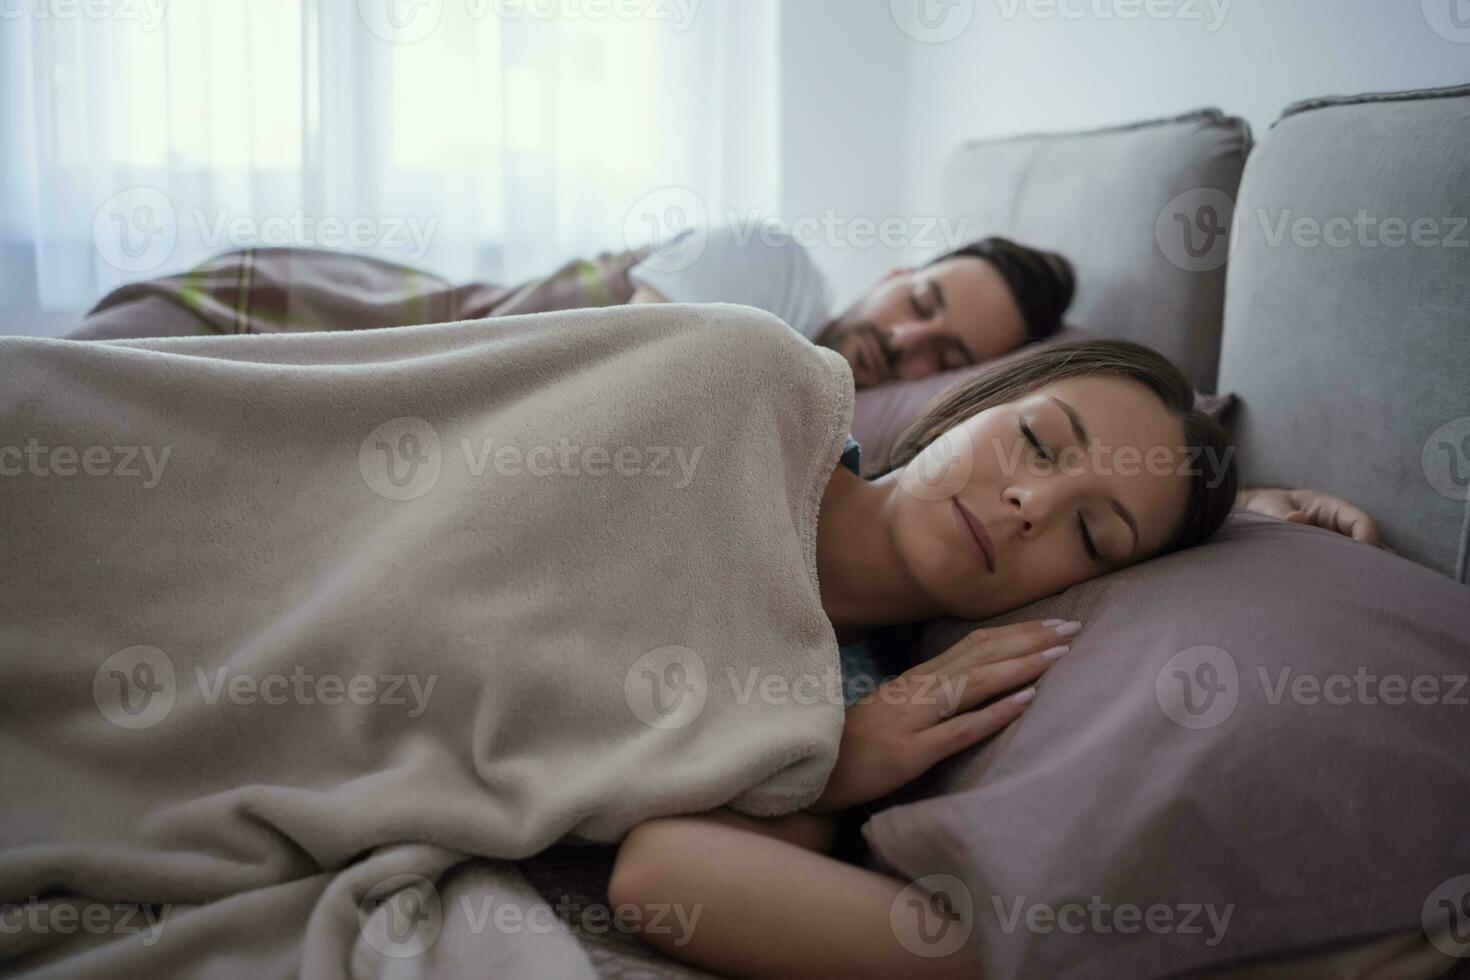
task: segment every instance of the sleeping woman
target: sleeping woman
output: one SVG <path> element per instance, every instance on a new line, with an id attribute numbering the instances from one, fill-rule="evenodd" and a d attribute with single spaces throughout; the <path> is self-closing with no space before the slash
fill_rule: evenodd
<path id="1" fill-rule="evenodd" d="M 1237 491 L 1237 474 L 1220 425 L 1195 410 L 1190 383 L 1170 362 L 1148 348 L 1121 342 L 1087 342 L 1050 348 L 957 386 L 938 398 L 900 440 L 889 472 L 868 482 L 846 456 L 826 485 L 819 517 L 818 562 L 822 603 L 843 647 L 845 670 L 858 662 L 853 644 L 877 628 L 949 615 L 979 621 L 1005 613 L 1101 574 L 1198 544 L 1215 532 L 1235 503 L 1294 521 L 1310 521 L 1376 544 L 1372 519 L 1341 500 L 1308 491 Z M 1037 694 L 1036 684 L 1086 625 L 1049 620 L 976 631 L 938 657 L 883 681 L 877 695 L 849 701 L 838 759 L 820 799 L 803 813 L 761 820 L 727 810 L 650 821 L 633 828 L 621 844 L 609 887 L 611 907 L 638 906 L 654 922 L 652 906 L 701 910 L 692 931 L 647 930 L 644 938 L 672 956 L 729 976 L 975 977 L 977 964 L 966 949 L 938 959 L 908 952 L 890 926 L 890 909 L 914 886 L 829 855 L 835 848 L 851 861 L 864 805 L 901 787 L 946 757 L 977 744 L 1019 719 Z M 957 702 L 907 695 L 935 688 L 924 679 L 963 685 Z"/>
<path id="2" fill-rule="evenodd" d="M 777 704 L 733 696 L 732 670 L 799 679 L 851 659 L 872 630 L 949 615 L 984 621 L 1103 573 L 1205 540 L 1240 500 L 1223 431 L 1194 408 L 1189 382 L 1159 354 L 1130 343 L 1097 341 L 1045 349 L 949 390 L 904 437 L 889 473 L 865 482 L 843 446 L 853 404 L 850 373 L 839 355 L 809 345 L 772 316 L 734 307 L 663 306 L 317 335 L 171 338 L 105 344 L 0 337 L 0 536 L 17 560 L 1 562 L 0 701 L 0 904 L 38 910 L 55 890 L 90 901 L 188 905 L 160 941 L 32 929 L 0 951 L 86 976 L 277 975 L 341 976 L 384 941 L 429 887 L 452 909 L 511 882 L 510 863 L 569 837 L 622 844 L 609 888 L 615 905 L 702 906 L 693 936 L 644 933 L 672 955 L 734 975 L 972 975 L 969 956 L 929 960 L 909 954 L 889 929 L 889 909 L 906 885 L 848 860 L 862 809 L 1017 720 L 1084 623 L 1032 623 L 978 632 L 935 659 L 884 681 L 881 697 Z M 679 725 L 646 714 L 640 663 L 674 649 L 711 678 Z M 1253 508 L 1373 538 L 1367 516 L 1321 495 L 1269 491 L 1243 501 Z M 645 462 L 674 447 L 711 450 L 676 474 Z M 482 934 L 488 956 L 513 952 L 506 936 Z M 938 700 L 923 679 L 949 681 Z"/>

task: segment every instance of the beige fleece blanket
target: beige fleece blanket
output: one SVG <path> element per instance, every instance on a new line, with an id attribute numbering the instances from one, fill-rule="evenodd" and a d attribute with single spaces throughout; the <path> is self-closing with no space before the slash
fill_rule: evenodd
<path id="1" fill-rule="evenodd" d="M 769 316 L 747 308 L 663 306 L 582 311 L 342 334 L 180 338 L 101 343 L 0 338 L 0 928 L 0 967 L 7 973 L 96 977 L 592 976 L 575 942 L 543 916 L 508 924 L 500 909 L 538 901 L 511 863 L 561 839 L 612 842 L 643 819 L 728 806 L 753 815 L 783 815 L 815 801 L 836 757 L 843 717 L 835 637 L 819 603 L 814 541 L 819 500 L 848 433 L 854 392 L 848 367 Z"/>

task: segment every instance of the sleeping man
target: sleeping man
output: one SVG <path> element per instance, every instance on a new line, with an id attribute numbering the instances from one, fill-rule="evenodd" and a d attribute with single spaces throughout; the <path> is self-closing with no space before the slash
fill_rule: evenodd
<path id="1" fill-rule="evenodd" d="M 839 315 L 832 315 L 830 287 L 804 247 L 787 236 L 719 227 L 702 234 L 687 232 L 666 247 L 656 249 L 628 273 L 634 290 L 631 302 L 728 303 L 752 306 L 771 312 L 813 342 L 836 351 L 849 362 L 858 389 L 896 380 L 912 380 L 986 361 L 1055 334 L 1074 294 L 1074 272 L 1064 257 L 999 238 L 988 238 L 949 252 L 921 267 L 894 269 Z"/>
<path id="2" fill-rule="evenodd" d="M 103 298 L 69 337 L 90 340 L 182 335 L 356 330 L 621 305 L 631 302 L 722 303 L 752 306 L 772 313 L 809 340 L 839 352 L 851 366 L 857 388 L 927 376 L 994 358 L 1055 333 L 1075 291 L 1072 268 L 1064 258 L 998 238 L 975 242 L 914 269 L 895 269 L 839 314 L 833 313 L 830 286 L 803 246 L 767 227 L 744 234 L 728 226 L 687 233 L 667 244 L 571 260 L 550 275 L 512 286 L 475 282 L 458 285 L 417 269 L 345 252 L 298 248 L 244 249 L 221 254 L 184 273 L 124 285 Z"/>

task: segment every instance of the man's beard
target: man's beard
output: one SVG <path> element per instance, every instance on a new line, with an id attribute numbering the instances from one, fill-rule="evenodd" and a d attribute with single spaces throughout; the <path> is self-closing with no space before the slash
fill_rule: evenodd
<path id="1" fill-rule="evenodd" d="M 828 324 L 817 334 L 814 343 L 833 350 L 842 355 L 855 370 L 860 365 L 859 354 L 866 336 L 871 338 L 880 352 L 882 363 L 876 366 L 881 373 L 871 382 L 876 385 L 895 378 L 895 356 L 882 331 L 871 321 L 861 320 L 848 323 L 839 317 Z"/>

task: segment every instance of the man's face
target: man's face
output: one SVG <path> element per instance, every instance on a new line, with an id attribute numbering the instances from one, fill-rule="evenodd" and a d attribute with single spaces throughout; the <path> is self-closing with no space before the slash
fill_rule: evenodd
<path id="1" fill-rule="evenodd" d="M 1025 339 L 1025 322 L 1006 281 L 989 261 L 969 256 L 950 259 L 921 269 L 896 269 L 818 335 L 817 342 L 842 354 L 852 368 L 856 387 L 863 388 L 891 381 L 921 378 L 994 358 L 1022 346 Z"/>

